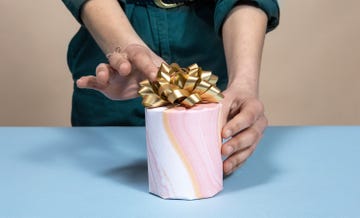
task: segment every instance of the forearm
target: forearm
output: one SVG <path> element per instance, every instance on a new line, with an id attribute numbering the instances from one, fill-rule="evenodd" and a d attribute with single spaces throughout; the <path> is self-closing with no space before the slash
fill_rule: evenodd
<path id="1" fill-rule="evenodd" d="M 105 54 L 113 52 L 116 47 L 123 48 L 130 44 L 135 44 L 146 45 L 137 34 L 131 25 L 117 0 L 90 0 L 83 6 L 81 16 L 82 21 L 93 37 Z"/>
<path id="2" fill-rule="evenodd" d="M 258 90 L 259 76 L 262 52 L 266 30 L 267 20 L 266 14 L 261 10 L 252 6 L 242 5 L 234 8 L 230 13 L 223 26 L 222 32 L 225 52 L 228 70 L 228 74 L 229 80 L 228 87 L 236 87 L 239 92 L 246 92 L 244 94 L 258 96 Z"/>

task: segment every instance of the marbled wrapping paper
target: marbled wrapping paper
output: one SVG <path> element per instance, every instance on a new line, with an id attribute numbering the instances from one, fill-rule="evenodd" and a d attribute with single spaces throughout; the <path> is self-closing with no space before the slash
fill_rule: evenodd
<path id="1" fill-rule="evenodd" d="M 174 107 L 172 108 L 162 107 L 150 109 L 146 108 L 146 133 L 148 161 L 149 191 L 154 194 L 166 199 L 184 199 L 188 200 L 206 198 L 213 196 L 223 189 L 223 181 L 221 151 L 221 138 L 220 134 L 221 126 L 220 120 L 221 104 L 215 103 L 209 104 L 200 104 L 188 109 L 181 107 Z"/>

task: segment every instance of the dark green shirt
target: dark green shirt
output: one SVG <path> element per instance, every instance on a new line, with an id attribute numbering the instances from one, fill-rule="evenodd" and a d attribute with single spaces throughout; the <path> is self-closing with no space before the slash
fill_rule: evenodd
<path id="1" fill-rule="evenodd" d="M 227 83 L 227 75 L 225 57 L 221 37 L 221 27 L 227 15 L 234 6 L 240 3 L 250 4 L 263 10 L 268 16 L 267 32 L 273 29 L 279 24 L 279 8 L 276 0 L 248 0 L 244 1 L 232 0 L 218 0 L 211 3 L 196 3 L 171 9 L 162 9 L 155 6 L 144 6 L 120 3 L 136 32 L 153 51 L 169 63 L 175 62 L 184 67 L 197 62 L 204 70 L 210 70 L 219 77 L 218 86 L 223 90 Z M 123 101 L 112 101 L 96 91 L 85 89 L 78 89 L 74 82 L 74 88 L 72 104 L 72 125 L 77 126 L 112 125 L 144 125 L 144 109 L 139 98 Z M 95 74 L 96 66 L 100 63 L 108 61 L 85 27 L 81 27 L 70 43 L 68 51 L 68 64 L 73 77 L 74 81 L 85 75 Z M 82 24 L 80 16 L 81 7 L 87 0 L 62 0 L 78 21 Z"/>

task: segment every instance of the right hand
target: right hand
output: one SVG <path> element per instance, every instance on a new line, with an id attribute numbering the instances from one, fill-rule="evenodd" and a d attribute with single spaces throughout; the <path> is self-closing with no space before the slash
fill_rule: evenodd
<path id="1" fill-rule="evenodd" d="M 115 51 L 108 56 L 109 64 L 102 63 L 97 66 L 96 71 L 96 76 L 84 76 L 77 80 L 76 84 L 80 88 L 84 88 L 96 90 L 100 92 L 110 99 L 115 100 L 124 100 L 134 98 L 138 96 L 139 82 L 145 79 L 154 80 L 156 77 L 157 72 L 160 65 L 164 60 L 153 52 L 146 46 L 137 44 L 130 44 L 120 51 Z"/>

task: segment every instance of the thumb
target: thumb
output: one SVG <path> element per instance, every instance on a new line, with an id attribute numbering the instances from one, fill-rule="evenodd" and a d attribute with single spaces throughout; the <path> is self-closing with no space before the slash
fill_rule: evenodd
<path id="1" fill-rule="evenodd" d="M 137 70 L 141 73 L 147 78 L 151 80 L 155 80 L 157 74 L 158 68 L 153 61 L 153 60 L 148 52 L 142 51 L 144 52 L 140 52 L 130 57 L 129 58 L 130 62 L 135 66 Z"/>

